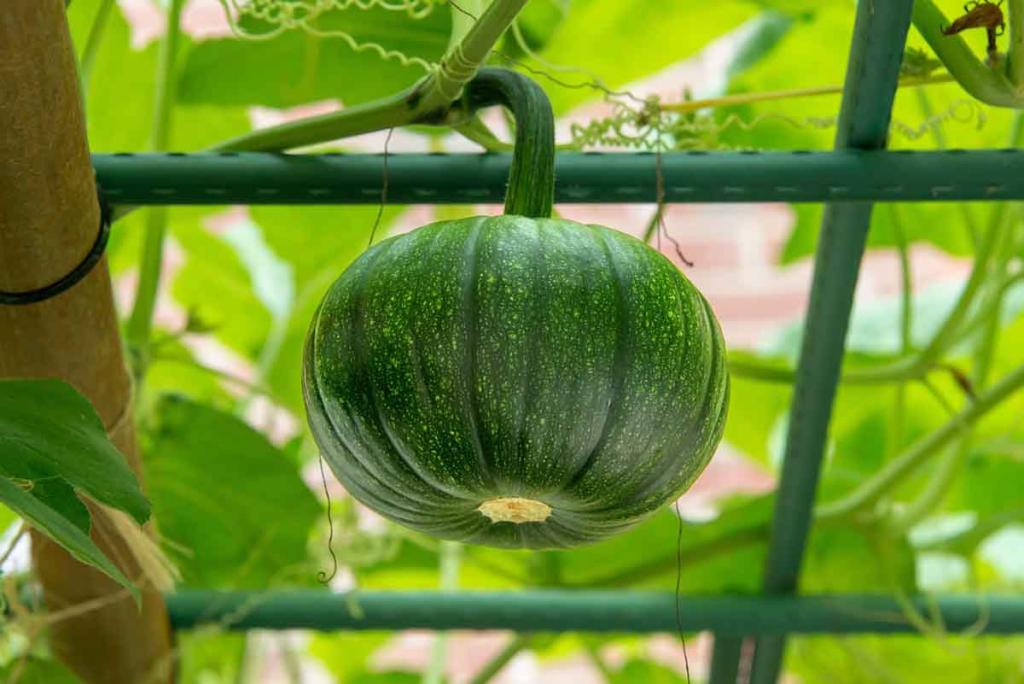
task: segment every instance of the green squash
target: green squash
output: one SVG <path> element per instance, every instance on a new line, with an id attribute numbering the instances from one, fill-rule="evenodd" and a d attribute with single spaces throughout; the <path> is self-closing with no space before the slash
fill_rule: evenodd
<path id="1" fill-rule="evenodd" d="M 378 244 L 359 257 L 332 286 L 316 314 L 307 339 L 303 384 L 309 423 L 325 460 L 353 497 L 396 522 L 440 538 L 505 547 L 558 548 L 594 542 L 627 529 L 678 497 L 704 469 L 722 436 L 727 405 L 728 381 L 721 330 L 706 300 L 670 261 L 637 239 L 607 228 L 549 219 L 553 186 L 553 123 L 544 92 L 522 75 L 496 70 L 484 70 L 472 84 L 466 97 L 473 108 L 502 101 L 513 109 L 518 131 L 504 215 L 435 223 Z"/>

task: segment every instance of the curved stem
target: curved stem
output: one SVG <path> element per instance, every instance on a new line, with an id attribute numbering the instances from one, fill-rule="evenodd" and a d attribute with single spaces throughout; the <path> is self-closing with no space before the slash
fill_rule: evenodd
<path id="1" fill-rule="evenodd" d="M 163 260 L 163 246 L 167 222 L 167 209 L 162 207 L 150 210 L 147 218 L 135 301 L 126 331 L 129 341 L 143 348 L 149 340 Z M 167 30 L 161 45 L 157 69 L 156 88 L 154 98 L 154 117 L 151 141 L 151 150 L 162 151 L 167 149 L 170 139 L 171 121 L 175 100 L 174 80 L 175 76 L 174 66 L 180 35 L 180 20 L 185 0 L 172 0 L 168 13 Z"/>
<path id="2" fill-rule="evenodd" d="M 409 89 L 387 98 L 324 115 L 259 130 L 224 142 L 214 147 L 212 151 L 279 151 L 302 147 L 360 134 L 418 123 L 453 123 L 449 119 L 451 105 L 484 62 L 495 44 L 525 4 L 527 0 L 494 0 L 464 36 L 446 55 L 437 69 Z"/>
<path id="3" fill-rule="evenodd" d="M 965 429 L 971 426 L 1015 392 L 1024 387 L 1024 364 L 1010 373 L 990 389 L 977 396 L 976 400 L 943 426 L 914 444 L 895 459 L 886 464 L 882 469 L 852 492 L 839 500 L 817 507 L 815 520 L 824 520 L 846 516 L 873 503 L 885 492 L 901 482 L 919 466 L 951 441 Z"/>
<path id="4" fill-rule="evenodd" d="M 951 23 L 931 0 L 915 0 L 912 18 L 915 27 L 958 83 L 973 97 L 990 105 L 1015 108 L 1024 107 L 1024 99 L 1019 95 L 1011 82 L 999 71 L 991 69 L 979 59 L 959 35 L 945 36 L 941 30 Z"/>
<path id="5" fill-rule="evenodd" d="M 923 378 L 929 369 L 918 364 L 917 357 L 913 356 L 875 367 L 847 370 L 842 373 L 841 382 L 845 384 L 885 384 Z M 789 384 L 795 382 L 796 373 L 793 367 L 760 363 L 746 359 L 729 358 L 728 363 L 730 374 L 747 379 L 776 383 Z"/>
<path id="6" fill-rule="evenodd" d="M 1010 44 L 1007 54 L 1007 75 L 1012 84 L 1020 91 L 1024 83 L 1024 0 L 1009 0 L 1007 9 L 1009 26 Z"/>
<path id="7" fill-rule="evenodd" d="M 86 97 L 89 82 L 95 60 L 110 13 L 115 4 L 115 0 L 102 0 L 96 12 L 80 58 L 80 76 L 82 84 L 83 97 Z"/>
<path id="8" fill-rule="evenodd" d="M 743 105 L 767 101 L 843 94 L 843 85 L 834 85 L 808 88 L 787 89 L 775 91 L 742 93 L 699 100 L 693 100 L 676 103 L 665 103 L 658 106 L 659 111 L 677 113 L 689 113 L 709 108 Z M 900 80 L 897 87 L 914 87 L 948 83 L 956 80 L 949 74 L 939 74 L 931 76 L 910 78 Z"/>
<path id="9" fill-rule="evenodd" d="M 516 135 L 505 202 L 505 214 L 530 217 L 550 217 L 553 205 L 554 189 L 554 123 L 551 105 L 544 91 L 533 81 L 522 74 L 508 69 L 481 69 L 467 88 L 465 102 L 471 111 L 493 105 L 503 105 L 512 112 L 516 125 Z"/>
<path id="10" fill-rule="evenodd" d="M 462 547 L 460 543 L 445 541 L 440 546 L 439 566 L 440 580 L 439 587 L 441 591 L 451 592 L 458 591 L 460 564 L 461 566 Z M 448 632 L 441 632 L 436 635 L 429 665 L 422 679 L 423 684 L 441 684 L 445 679 L 445 670 Z"/>
<path id="11" fill-rule="evenodd" d="M 529 635 L 517 634 L 494 658 L 483 666 L 480 671 L 469 680 L 467 684 L 487 684 L 495 676 L 520 652 L 529 645 L 530 640 Z"/>

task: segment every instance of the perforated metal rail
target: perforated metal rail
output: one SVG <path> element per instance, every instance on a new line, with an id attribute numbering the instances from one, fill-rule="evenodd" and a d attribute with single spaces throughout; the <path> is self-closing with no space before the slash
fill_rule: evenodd
<path id="1" fill-rule="evenodd" d="M 754 652 L 749 679 L 756 684 L 770 684 L 779 678 L 787 633 L 913 632 L 895 598 L 883 596 L 795 596 L 843 354 L 848 318 L 874 201 L 1024 200 L 1024 150 L 884 152 L 893 98 L 913 0 L 859 2 L 835 152 L 674 153 L 660 159 L 667 202 L 829 202 L 823 222 L 764 577 L 763 596 L 684 597 L 682 616 L 685 629 L 715 632 L 711 684 L 735 684 L 742 654 Z M 259 594 L 187 591 L 167 596 L 171 620 L 178 630 L 215 622 L 228 629 L 490 629 L 537 631 L 675 631 L 674 596 L 631 592 L 539 591 L 447 594 L 407 592 L 363 593 L 353 596 L 308 592 Z M 239 154 L 121 154 L 93 156 L 98 179 L 109 202 L 120 205 L 225 204 L 377 204 L 381 198 L 384 156 Z M 504 195 L 509 156 L 401 154 L 388 158 L 388 201 L 392 203 L 501 203 Z M 652 154 L 562 154 L 557 161 L 556 201 L 590 203 L 648 203 L 656 200 L 658 159 Z M 919 610 L 936 610 L 950 630 L 973 628 L 991 633 L 1024 633 L 1024 596 L 945 596 L 915 600 Z"/>
<path id="2" fill-rule="evenodd" d="M 845 149 L 831 152 L 764 152 L 668 153 L 661 156 L 665 195 L 667 202 L 822 202 L 844 200 L 911 201 L 990 200 L 1024 199 L 1024 150 L 868 151 Z M 98 181 L 110 203 L 137 205 L 284 204 L 378 204 L 384 179 L 382 154 L 291 155 L 259 153 L 226 154 L 94 154 Z M 511 156 L 507 154 L 393 154 L 388 159 L 388 202 L 396 204 L 503 203 Z M 656 155 L 647 153 L 565 153 L 556 160 L 556 201 L 566 203 L 651 203 L 656 201 Z"/>

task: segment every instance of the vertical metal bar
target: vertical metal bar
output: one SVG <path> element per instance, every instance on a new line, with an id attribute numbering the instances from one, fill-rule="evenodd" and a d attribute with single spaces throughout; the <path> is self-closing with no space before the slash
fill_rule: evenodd
<path id="1" fill-rule="evenodd" d="M 736 684 L 744 641 L 743 637 L 728 636 L 716 633 L 708 682 L 710 684 Z"/>
<path id="2" fill-rule="evenodd" d="M 763 588 L 766 593 L 782 594 L 795 592 L 808 532 L 839 374 L 853 297 L 873 208 L 870 202 L 831 203 L 825 210 L 817 254 L 790 419 L 784 462 L 777 495 Z M 914 0 L 859 0 L 836 139 L 836 149 L 881 150 L 886 144 L 894 96 Z M 750 680 L 754 684 L 774 684 L 780 674 L 786 636 L 760 638 L 756 645 Z M 724 642 L 722 648 L 733 648 L 732 643 Z"/>

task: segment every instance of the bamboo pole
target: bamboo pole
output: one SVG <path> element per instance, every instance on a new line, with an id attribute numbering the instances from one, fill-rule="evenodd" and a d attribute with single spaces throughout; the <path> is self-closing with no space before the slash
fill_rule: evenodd
<path id="1" fill-rule="evenodd" d="M 76 68 L 62 0 L 8 0 L 0 13 L 0 290 L 19 291 L 37 288 L 58 279 L 81 261 L 95 239 L 99 221 L 96 193 L 79 96 Z M 113 439 L 138 474 L 140 467 L 131 411 L 131 383 L 122 352 L 106 258 L 81 283 L 53 299 L 28 306 L 0 306 L 0 377 L 57 377 L 69 382 L 91 400 Z M 51 625 L 51 644 L 57 656 L 88 683 L 170 682 L 170 630 L 163 601 L 154 589 L 144 589 L 141 610 L 124 590 L 100 573 L 80 564 L 44 536 L 32 534 L 33 567 L 43 587 L 47 610 L 58 611 L 83 604 L 102 605 Z M 141 579 L 142 573 L 126 543 L 106 517 L 94 515 L 93 538 L 130 578 Z"/>

